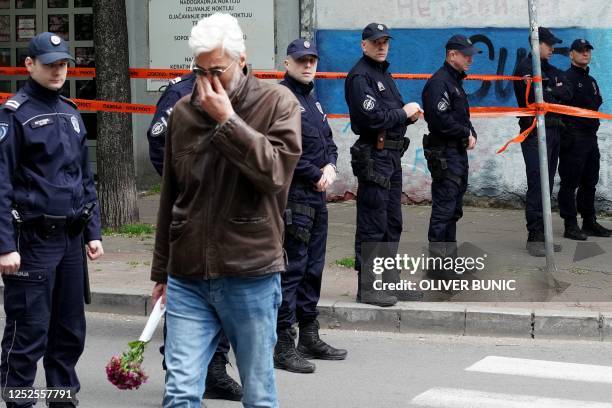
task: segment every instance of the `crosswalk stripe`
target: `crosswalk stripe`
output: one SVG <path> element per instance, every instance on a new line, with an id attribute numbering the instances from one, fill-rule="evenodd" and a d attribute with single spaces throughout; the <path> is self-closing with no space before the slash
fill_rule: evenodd
<path id="1" fill-rule="evenodd" d="M 575 381 L 581 381 L 612 384 L 612 367 L 605 366 L 558 362 L 493 356 L 488 356 L 478 362 L 467 368 L 466 371 L 523 376 L 538 378 L 555 379 Z"/>
<path id="2" fill-rule="evenodd" d="M 612 404 L 608 403 L 563 399 L 545 398 L 536 396 L 495 393 L 459 389 L 443 388 L 433 388 L 415 397 L 410 403 L 431 408 L 541 408 L 612 408 Z"/>

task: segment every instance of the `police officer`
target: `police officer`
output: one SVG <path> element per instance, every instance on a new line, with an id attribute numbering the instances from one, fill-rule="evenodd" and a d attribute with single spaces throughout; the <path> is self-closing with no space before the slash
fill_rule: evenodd
<path id="1" fill-rule="evenodd" d="M 526 204 L 526 215 L 528 234 L 526 248 L 531 256 L 545 257 L 543 216 L 540 177 L 537 133 L 534 129 L 521 145 L 526 168 L 527 183 Z M 555 44 L 563 42 L 547 28 L 538 27 L 544 100 L 545 102 L 566 104 L 570 101 L 572 96 L 570 87 L 564 73 L 549 63 Z M 558 162 L 560 145 L 560 135 L 563 124 L 559 114 L 548 113 L 545 117 L 548 165 L 549 169 L 549 183 L 551 194 Z M 514 72 L 514 76 L 528 77 L 532 76 L 532 57 L 530 53 L 525 59 L 520 62 Z M 519 107 L 526 107 L 526 81 L 514 81 L 514 89 L 517 102 Z M 534 118 L 528 117 L 523 117 L 518 120 L 521 132 L 525 131 L 531 124 Z M 529 103 L 535 102 L 532 86 L 529 96 Z M 561 246 L 555 244 L 553 249 L 557 252 L 561 250 Z"/>
<path id="2" fill-rule="evenodd" d="M 594 204 L 596 188 L 599 179 L 600 159 L 600 154 L 598 146 L 597 133 L 600 123 L 598 119 L 594 119 L 571 116 L 564 116 L 564 122 L 566 126 L 562 136 L 559 167 L 561 181 L 558 199 L 560 214 L 564 220 L 565 226 L 564 237 L 576 240 L 586 240 L 588 236 L 610 237 L 611 231 L 597 222 Z M 577 39 L 572 43 L 570 52 L 571 66 L 565 73 L 572 87 L 573 98 L 569 101 L 569 105 L 597 111 L 603 102 L 600 90 L 595 79 L 589 75 L 589 65 L 592 55 L 593 46 L 586 39 Z M 577 212 L 581 214 L 583 221 L 582 231 L 578 228 Z"/>
<path id="3" fill-rule="evenodd" d="M 86 130 L 75 104 L 60 94 L 66 79 L 68 64 L 72 59 L 67 43 L 59 36 L 45 31 L 30 40 L 25 64 L 30 76 L 24 87 L 0 108 L 0 269 L 4 283 L 4 306 L 6 318 L 0 367 L 0 378 L 4 399 L 11 397 L 9 390 L 14 387 L 32 387 L 35 378 L 38 360 L 43 357 L 47 387 L 70 389 L 73 397 L 81 389 L 75 367 L 84 348 L 85 334 L 84 295 L 84 244 L 89 258 L 93 261 L 103 255 L 97 197 L 88 157 Z M 35 401 L 8 400 L 7 407 L 31 407 Z M 76 399 L 64 402 L 50 402 L 51 407 L 76 407 Z"/>
<path id="4" fill-rule="evenodd" d="M 397 291 L 393 294 L 374 289 L 374 282 L 379 279 L 373 274 L 371 265 L 365 265 L 362 256 L 362 243 L 390 243 L 382 249 L 392 255 L 396 252 L 402 229 L 401 199 L 402 187 L 401 157 L 408 147 L 409 139 L 404 136 L 408 126 L 418 120 L 420 109 L 417 103 L 404 104 L 402 97 L 388 69 L 387 57 L 391 38 L 386 25 L 372 22 L 363 29 L 361 45 L 363 56 L 350 71 L 345 82 L 345 97 L 349 110 L 352 131 L 360 137 L 351 148 L 353 173 L 358 178 L 357 213 L 355 244 L 355 267 L 358 273 L 358 283 L 357 301 L 385 307 L 394 305 L 398 300 L 413 300 L 422 298 L 422 292 Z M 399 271 L 393 270 L 384 274 L 383 279 L 388 282 L 399 282 Z"/>
<path id="5" fill-rule="evenodd" d="M 171 80 L 158 101 L 155 113 L 147 133 L 147 137 L 149 144 L 149 152 L 151 163 L 161 177 L 163 169 L 164 150 L 168 120 L 175 104 L 183 97 L 192 93 L 196 77 L 192 71 L 185 75 Z M 227 374 L 226 365 L 229 361 L 227 355 L 230 348 L 229 339 L 222 333 L 215 353 L 208 367 L 204 399 L 221 399 L 235 401 L 240 401 L 242 397 L 242 387 Z M 165 353 L 163 344 L 160 348 L 160 353 Z M 166 327 L 164 323 L 164 339 L 166 332 Z M 161 363 L 165 370 L 165 362 Z"/>
<path id="6" fill-rule="evenodd" d="M 332 137 L 332 132 L 320 103 L 313 93 L 314 81 L 318 60 L 318 54 L 315 45 L 304 39 L 298 39 L 289 44 L 285 61 L 286 73 L 281 83 L 292 91 L 300 103 L 302 130 L 302 154 L 293 175 L 285 215 L 285 235 L 284 246 L 288 260 L 286 272 L 282 274 L 282 302 L 278 313 L 277 328 L 278 339 L 274 355 L 275 367 L 296 373 L 311 373 L 315 371 L 315 365 L 306 359 L 341 360 L 346 359 L 347 351 L 330 346 L 320 339 L 317 306 L 320 296 L 322 276 L 325 261 L 328 221 L 325 192 L 333 183 L 336 177 L 337 148 Z M 299 336 L 297 352 L 292 333 L 292 324 L 299 322 Z"/>
<path id="7" fill-rule="evenodd" d="M 428 235 L 431 256 L 449 257 L 456 256 L 456 224 L 463 214 L 463 197 L 467 189 L 469 168 L 467 150 L 474 149 L 478 137 L 470 120 L 469 104 L 463 85 L 463 80 L 473 61 L 473 56 L 481 51 L 477 50 L 469 39 L 462 35 L 453 35 L 446 44 L 446 56 L 444 64 L 427 82 L 422 93 L 422 97 L 425 119 L 428 125 L 429 134 L 424 136 L 423 146 L 429 169 L 432 176 L 431 194 L 432 198 L 432 207 Z"/>
<path id="8" fill-rule="evenodd" d="M 147 137 L 149 144 L 149 152 L 151 163 L 161 177 L 163 170 L 164 149 L 167 130 L 168 119 L 175 104 L 184 96 L 192 93 L 195 82 L 195 74 L 191 71 L 185 75 L 172 79 L 167 86 L 157 103 L 156 111 L 147 133 Z"/>

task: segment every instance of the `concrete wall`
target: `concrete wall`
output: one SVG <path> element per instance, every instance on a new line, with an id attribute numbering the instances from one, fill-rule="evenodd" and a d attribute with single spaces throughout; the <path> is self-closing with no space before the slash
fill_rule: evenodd
<path id="1" fill-rule="evenodd" d="M 387 23 L 392 29 L 393 38 L 389 59 L 392 72 L 432 73 L 443 63 L 444 44 L 452 34 L 459 33 L 472 37 L 485 52 L 477 57 L 470 73 L 493 74 L 511 74 L 518 59 L 528 52 L 528 14 L 525 0 L 314 0 L 314 17 L 308 20 L 315 32 L 320 54 L 319 71 L 348 71 L 361 54 L 359 45 L 361 29 L 372 21 Z M 605 102 L 601 110 L 612 113 L 612 29 L 612 3 L 607 0 L 548 0 L 539 2 L 540 25 L 551 27 L 564 42 L 551 62 L 562 69 L 569 67 L 567 48 L 576 37 L 588 38 L 595 46 L 591 73 L 598 79 Z M 526 189 L 523 158 L 517 144 L 500 156 L 494 152 L 508 139 L 518 134 L 517 120 L 513 118 L 497 119 L 474 119 L 474 125 L 479 135 L 478 148 L 470 154 L 470 195 L 490 201 L 501 201 L 506 204 L 521 205 Z M 425 123 L 409 127 L 408 135 L 412 140 L 411 146 L 404 158 L 404 191 L 410 201 L 419 202 L 429 200 L 430 178 L 423 155 L 421 139 L 426 130 Z M 332 194 L 338 195 L 356 191 L 356 182 L 350 170 L 349 146 L 356 140 L 346 119 L 331 120 L 340 153 L 339 168 L 341 174 Z M 597 197 L 599 210 L 612 211 L 612 123 L 604 121 L 600 131 L 601 169 Z M 472 106 L 517 106 L 509 82 L 484 83 L 470 80 L 466 85 Z M 317 92 L 328 113 L 347 113 L 342 80 L 318 80 Z M 399 81 L 399 87 L 406 101 L 420 101 L 424 81 Z"/>
<path id="2" fill-rule="evenodd" d="M 149 27 L 149 1 L 143 0 L 126 0 L 126 5 L 128 21 L 130 60 L 130 67 L 149 67 L 149 29 L 163 29 L 163 27 Z M 275 0 L 275 34 L 276 42 L 275 46 L 276 52 L 275 63 L 277 69 L 281 69 L 287 45 L 299 35 L 299 0 Z M 153 115 L 134 115 L 133 118 L 134 148 L 138 189 L 147 189 L 161 180 L 150 163 L 148 153 L 148 143 L 145 135 Z M 154 105 L 160 97 L 161 92 L 147 92 L 146 87 L 146 81 L 142 79 L 132 79 L 132 102 L 137 103 L 150 104 Z"/>

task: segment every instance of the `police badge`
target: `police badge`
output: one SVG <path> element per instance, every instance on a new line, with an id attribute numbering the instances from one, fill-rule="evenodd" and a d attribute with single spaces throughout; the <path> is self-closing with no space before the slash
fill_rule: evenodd
<path id="1" fill-rule="evenodd" d="M 74 116 L 71 116 L 71 121 L 73 128 L 76 131 L 74 132 L 80 133 L 80 125 L 78 120 L 76 116 L 72 115 Z"/>

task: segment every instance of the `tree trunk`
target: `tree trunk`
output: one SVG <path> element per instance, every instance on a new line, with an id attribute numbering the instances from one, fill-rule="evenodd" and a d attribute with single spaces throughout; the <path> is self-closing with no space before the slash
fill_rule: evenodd
<path id="1" fill-rule="evenodd" d="M 131 114 L 98 112 L 97 151 L 98 188 L 103 227 L 116 229 L 123 225 L 137 222 L 139 218 L 137 203 L 137 191 L 136 187 Z M 96 58 L 96 76 L 97 98 L 104 101 L 131 102 L 129 67 L 128 36 L 125 0 L 93 0 L 94 24 L 94 42 Z"/>

